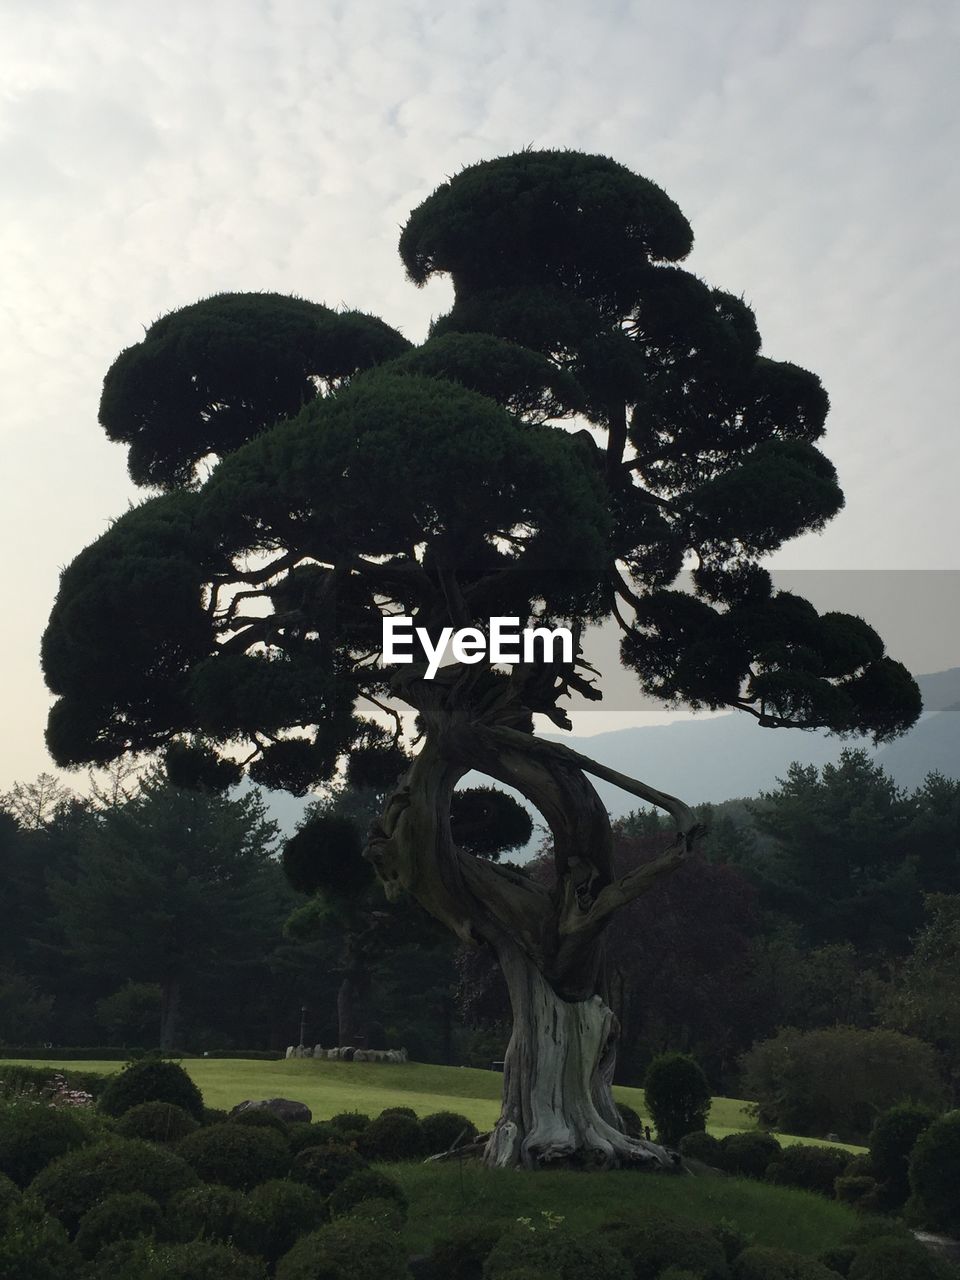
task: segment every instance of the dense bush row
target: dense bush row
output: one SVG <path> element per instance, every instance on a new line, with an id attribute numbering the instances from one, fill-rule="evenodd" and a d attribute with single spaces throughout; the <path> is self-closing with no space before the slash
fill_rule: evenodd
<path id="1" fill-rule="evenodd" d="M 100 1107 L 57 1108 L 31 1099 L 0 1103 L 0 1280 L 229 1280 L 411 1280 L 401 1234 L 410 1207 L 401 1184 L 370 1162 L 422 1158 L 424 1152 L 470 1141 L 477 1133 L 466 1118 L 445 1112 L 419 1120 L 409 1108 L 390 1108 L 375 1118 L 347 1112 L 313 1124 L 288 1124 L 264 1112 L 209 1113 L 181 1067 L 146 1059 L 128 1068 L 104 1093 Z M 628 1218 L 608 1221 L 600 1230 L 581 1234 L 550 1213 L 510 1222 L 463 1221 L 418 1261 L 416 1275 L 424 1280 L 751 1280 L 947 1280 L 948 1273 L 896 1221 L 880 1218 L 819 1261 L 756 1246 L 728 1222 L 711 1228 L 638 1207 Z M 958 1186 L 956 1120 L 902 1109 L 875 1126 L 868 1173 L 849 1174 L 847 1154 L 834 1148 L 781 1147 L 764 1133 L 734 1134 L 719 1142 L 700 1130 L 681 1141 L 685 1155 L 742 1174 L 829 1194 L 839 1171 L 885 1188 L 889 1199 L 910 1192 L 950 1214 L 950 1184 L 930 1171 L 945 1168 Z M 915 1149 L 907 1185 L 900 1167 L 907 1144 Z"/>

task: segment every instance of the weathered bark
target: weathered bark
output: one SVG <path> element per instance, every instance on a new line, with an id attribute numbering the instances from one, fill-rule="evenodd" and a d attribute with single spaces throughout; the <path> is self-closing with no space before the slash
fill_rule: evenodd
<path id="1" fill-rule="evenodd" d="M 679 801 L 516 727 L 524 722 L 514 701 L 485 692 L 481 700 L 465 678 L 459 685 L 403 691 L 419 712 L 426 732 L 423 747 L 371 831 L 366 852 L 391 898 L 405 889 L 467 944 L 491 946 L 504 970 L 515 1022 L 506 1057 L 502 1114 L 484 1151 L 489 1165 L 531 1167 L 556 1161 L 599 1166 L 631 1164 L 653 1169 L 673 1169 L 672 1156 L 654 1144 L 630 1139 L 623 1133 L 611 1093 L 618 1026 L 603 997 L 604 932 L 613 913 L 683 862 L 697 832 L 691 811 Z M 449 816 L 452 795 L 459 778 L 472 767 L 516 788 L 532 802 L 550 825 L 557 881 L 551 888 L 459 850 L 452 841 Z M 614 874 L 609 817 L 587 773 L 603 776 L 672 813 L 678 826 L 677 841 L 661 858 L 618 879 Z"/>
<path id="2" fill-rule="evenodd" d="M 625 1164 L 663 1170 L 675 1168 L 672 1156 L 657 1144 L 629 1138 L 623 1131 L 610 1089 L 615 1062 L 616 1020 L 598 993 L 582 1001 L 563 1000 L 519 948 L 508 946 L 500 956 L 513 1008 L 513 1029 L 505 1060 L 502 1111 L 484 1152 L 485 1162 L 494 1167 L 534 1167 L 559 1162 L 581 1166 L 610 1167 Z"/>

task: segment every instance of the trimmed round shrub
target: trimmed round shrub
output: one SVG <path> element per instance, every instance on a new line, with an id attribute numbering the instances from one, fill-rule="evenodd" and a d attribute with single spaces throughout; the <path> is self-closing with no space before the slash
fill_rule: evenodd
<path id="1" fill-rule="evenodd" d="M 364 1222 L 368 1222 L 399 1235 L 402 1232 L 405 1220 L 405 1215 L 394 1200 L 374 1198 L 360 1201 L 350 1209 L 346 1216 Z"/>
<path id="2" fill-rule="evenodd" d="M 126 1111 L 117 1122 L 116 1131 L 120 1136 L 174 1144 L 198 1128 L 198 1121 L 182 1107 L 166 1102 L 154 1101 L 139 1104 Z"/>
<path id="3" fill-rule="evenodd" d="M 285 1138 L 289 1139 L 289 1127 L 280 1117 L 265 1109 L 258 1108 L 232 1114 L 227 1117 L 228 1123 L 245 1125 L 249 1127 L 275 1130 Z"/>
<path id="4" fill-rule="evenodd" d="M 358 1134 L 367 1128 L 371 1122 L 371 1117 L 363 1113 L 355 1112 L 340 1112 L 331 1117 L 328 1123 L 341 1132 L 352 1134 Z"/>
<path id="5" fill-rule="evenodd" d="M 211 1125 L 226 1122 L 229 1118 L 229 1113 L 225 1109 L 215 1108 L 204 1106 L 201 1119 L 201 1123 L 205 1125 Z"/>
<path id="6" fill-rule="evenodd" d="M 444 1236 L 433 1241 L 429 1255 L 429 1274 L 449 1280 L 482 1280 L 484 1262 L 507 1228 L 504 1223 L 482 1219 L 468 1219 L 459 1223 Z"/>
<path id="7" fill-rule="evenodd" d="M 285 1176 L 290 1166 L 290 1146 L 283 1137 L 270 1129 L 233 1124 L 229 1122 L 199 1129 L 178 1143 L 177 1151 L 196 1171 L 202 1180 L 244 1190 L 263 1182 Z"/>
<path id="8" fill-rule="evenodd" d="M 413 1119 L 418 1119 L 417 1113 L 412 1108 L 400 1105 L 382 1110 L 378 1118 L 389 1115 L 401 1115 Z"/>
<path id="9" fill-rule="evenodd" d="M 401 1215 L 401 1221 L 405 1221 L 409 1205 L 407 1196 L 400 1184 L 393 1178 L 374 1169 L 364 1169 L 350 1175 L 330 1196 L 329 1205 L 331 1213 L 336 1216 L 348 1213 L 357 1205 L 365 1200 L 386 1200 L 393 1203 Z"/>
<path id="10" fill-rule="evenodd" d="M 611 1240 L 597 1233 L 577 1234 L 565 1226 L 532 1230 L 519 1226 L 501 1236 L 489 1253 L 483 1267 L 483 1280 L 502 1280 L 513 1272 L 526 1268 L 549 1275 L 556 1280 L 632 1280 L 631 1265 Z"/>
<path id="11" fill-rule="evenodd" d="M 858 1154 L 849 1160 L 844 1170 L 844 1176 L 850 1177 L 859 1176 L 866 1176 L 875 1177 L 874 1167 L 871 1158 L 869 1154 Z"/>
<path id="12" fill-rule="evenodd" d="M 120 1072 L 110 1077 L 98 1101 L 99 1109 L 116 1119 L 140 1103 L 158 1101 L 171 1103 L 182 1108 L 199 1121 L 204 1117 L 203 1095 L 183 1067 L 171 1061 L 153 1057 L 146 1057 L 127 1066 Z"/>
<path id="13" fill-rule="evenodd" d="M 860 1211 L 875 1211 L 878 1207 L 878 1184 L 875 1178 L 866 1175 L 845 1175 L 836 1179 L 834 1185 L 835 1199 Z"/>
<path id="14" fill-rule="evenodd" d="M 926 1128 L 915 1144 L 909 1163 L 909 1181 L 917 1211 L 926 1226 L 950 1231 L 960 1227 L 960 1111 L 953 1111 L 936 1120 Z"/>
<path id="15" fill-rule="evenodd" d="M 949 1280 L 957 1274 L 949 1264 L 934 1255 L 916 1240 L 882 1237 L 866 1244 L 857 1251 L 848 1271 L 848 1280 Z"/>
<path id="16" fill-rule="evenodd" d="M 760 1179 L 764 1177 L 767 1167 L 781 1155 L 782 1147 L 778 1140 L 771 1134 L 760 1131 L 752 1131 L 727 1135 L 721 1140 L 722 1168 L 732 1174 Z"/>
<path id="17" fill-rule="evenodd" d="M 90 1140 L 89 1132 L 77 1116 L 66 1110 L 39 1103 L 18 1103 L 0 1108 L 0 1170 L 21 1187 L 28 1185 L 39 1172 L 54 1159 L 87 1144 Z"/>
<path id="18" fill-rule="evenodd" d="M 333 1144 L 356 1148 L 356 1135 L 351 1136 L 326 1121 L 308 1123 L 298 1122 L 288 1126 L 291 1151 L 295 1154 L 309 1147 Z"/>
<path id="19" fill-rule="evenodd" d="M 835 1181 L 842 1176 L 849 1161 L 849 1154 L 841 1149 L 822 1146 L 796 1144 L 786 1147 L 767 1168 L 766 1175 L 767 1180 L 777 1185 L 789 1186 L 818 1193 L 833 1198 Z"/>
<path id="20" fill-rule="evenodd" d="M 779 1249 L 753 1245 L 741 1254 L 734 1265 L 733 1274 L 735 1280 L 836 1280 L 836 1274 L 814 1259 Z"/>
<path id="21" fill-rule="evenodd" d="M 112 1138 L 107 1141 L 83 1147 L 58 1158 L 39 1173 L 29 1188 L 50 1213 L 64 1224 L 71 1233 L 75 1231 L 82 1216 L 96 1204 L 113 1194 L 134 1191 L 142 1192 L 165 1206 L 176 1193 L 194 1184 L 198 1177 L 189 1164 L 177 1154 L 159 1145 L 132 1139 Z"/>
<path id="22" fill-rule="evenodd" d="M 933 1109 L 913 1104 L 902 1104 L 889 1109 L 878 1117 L 870 1133 L 869 1142 L 871 1173 L 881 1185 L 878 1197 L 880 1207 L 892 1211 L 900 1209 L 906 1202 L 910 1193 L 909 1172 L 910 1155 L 919 1138 L 937 1117 Z"/>
<path id="23" fill-rule="evenodd" d="M 723 1168 L 723 1154 L 720 1140 L 704 1131 L 696 1131 L 685 1135 L 680 1141 L 679 1148 L 682 1156 L 688 1159 L 695 1160 L 716 1168 Z"/>
<path id="24" fill-rule="evenodd" d="M 726 1256 L 718 1239 L 709 1229 L 685 1219 L 641 1209 L 627 1221 L 612 1221 L 602 1228 L 605 1238 L 619 1250 L 629 1263 L 635 1280 L 656 1280 L 662 1270 L 673 1264 L 694 1271 L 704 1280 L 727 1280 L 729 1272 Z"/>
<path id="25" fill-rule="evenodd" d="M 643 1121 L 638 1112 L 628 1105 L 618 1102 L 615 1105 L 620 1118 L 623 1131 L 630 1137 L 641 1139 L 645 1137 Z"/>
<path id="26" fill-rule="evenodd" d="M 5 1215 L 21 1201 L 20 1190 L 11 1178 L 5 1174 L 0 1173 L 0 1224 Z"/>
<path id="27" fill-rule="evenodd" d="M 370 1223 L 348 1218 L 342 1218 L 301 1238 L 280 1261 L 276 1270 L 276 1280 L 408 1280 L 409 1274 L 405 1253 L 394 1233 Z"/>
<path id="28" fill-rule="evenodd" d="M 247 1207 L 249 1222 L 249 1239 L 253 1251 L 274 1263 L 288 1251 L 302 1235 L 315 1230 L 328 1220 L 328 1211 L 320 1195 L 305 1184 L 284 1180 L 271 1180 L 254 1188 L 247 1197 Z"/>
<path id="29" fill-rule="evenodd" d="M 0 1236 L 0 1276 L 7 1280 L 58 1280 L 82 1274 L 83 1260 L 69 1240 L 63 1226 L 53 1218 L 44 1214 L 37 1203 L 28 1199 L 9 1208 Z"/>
<path id="30" fill-rule="evenodd" d="M 477 1127 L 466 1117 L 450 1111 L 441 1111 L 424 1116 L 420 1122 L 425 1148 L 431 1155 L 451 1150 L 455 1143 L 459 1146 L 467 1144 L 475 1140 L 478 1135 Z"/>
<path id="31" fill-rule="evenodd" d="M 352 1175 L 367 1167 L 365 1160 L 353 1149 L 341 1145 L 329 1144 L 304 1149 L 295 1156 L 291 1168 L 291 1176 L 294 1180 L 305 1184 L 324 1196 L 329 1196 Z"/>
<path id="32" fill-rule="evenodd" d="M 206 1241 L 195 1241 L 179 1244 L 157 1245 L 150 1241 L 139 1240 L 119 1242 L 103 1250 L 97 1259 L 97 1280 L 267 1280 L 266 1266 L 261 1260 L 252 1258 L 225 1244 Z"/>
<path id="33" fill-rule="evenodd" d="M 842 1243 L 858 1248 L 879 1238 L 914 1239 L 913 1233 L 901 1220 L 881 1215 L 874 1215 L 862 1219 L 846 1237 Z"/>
<path id="34" fill-rule="evenodd" d="M 187 1243 L 194 1240 L 205 1240 L 227 1242 L 247 1239 L 250 1217 L 244 1196 L 236 1188 L 214 1184 L 202 1184 L 179 1193 L 171 1200 L 167 1215 L 167 1235 L 174 1242 Z"/>
<path id="35" fill-rule="evenodd" d="M 852 1245 L 837 1245 L 823 1251 L 818 1257 L 818 1261 L 822 1263 L 825 1267 L 841 1276 L 846 1277 L 857 1251 Z"/>
<path id="36" fill-rule="evenodd" d="M 382 1114 L 359 1135 L 359 1150 L 368 1159 L 378 1161 L 397 1161 L 421 1159 L 428 1154 L 423 1128 L 417 1118 L 396 1111 Z"/>
<path id="37" fill-rule="evenodd" d="M 157 1201 L 141 1192 L 127 1192 L 112 1195 L 95 1205 L 81 1218 L 75 1241 L 79 1253 L 86 1259 L 93 1259 L 105 1247 L 119 1240 L 153 1236 L 158 1232 L 162 1221 L 162 1212 Z"/>
<path id="38" fill-rule="evenodd" d="M 689 1054 L 667 1053 L 654 1058 L 647 1071 L 644 1082 L 646 1102 L 656 1127 L 658 1141 L 674 1148 L 684 1135 L 697 1130 L 704 1130 L 711 1103 L 710 1088 L 701 1067 Z"/>

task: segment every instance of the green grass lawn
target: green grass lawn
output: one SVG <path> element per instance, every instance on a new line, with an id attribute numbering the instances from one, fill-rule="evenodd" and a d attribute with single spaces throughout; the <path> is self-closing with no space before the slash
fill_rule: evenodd
<path id="1" fill-rule="evenodd" d="M 585 1231 L 619 1216 L 627 1216 L 641 1204 L 709 1225 L 726 1220 L 760 1244 L 786 1248 L 813 1255 L 843 1240 L 859 1223 L 856 1214 L 845 1206 L 813 1194 L 741 1179 L 714 1177 L 681 1177 L 616 1171 L 597 1176 L 577 1172 L 543 1171 L 529 1177 L 510 1171 L 492 1171 L 466 1161 L 461 1168 L 456 1165 L 391 1164 L 382 1168 L 402 1183 L 410 1201 L 410 1216 L 404 1235 L 411 1252 L 424 1252 L 433 1238 L 442 1236 L 467 1216 L 512 1224 L 521 1216 L 537 1219 L 544 1210 L 561 1216 Z"/>
<path id="2" fill-rule="evenodd" d="M 272 1061 L 255 1060 L 189 1059 L 182 1063 L 202 1090 L 207 1106 L 229 1109 L 242 1100 L 281 1096 L 305 1102 L 318 1120 L 342 1111 L 357 1110 L 372 1115 L 391 1105 L 408 1105 L 421 1116 L 440 1110 L 453 1110 L 468 1117 L 483 1130 L 492 1127 L 498 1116 L 502 1076 L 487 1070 L 425 1064 L 353 1063 L 307 1059 Z M 744 1100 L 714 1097 L 707 1128 L 718 1137 L 757 1127 Z M 110 1073 L 121 1068 L 117 1062 L 91 1061 L 47 1063 L 37 1058 L 28 1064 Z M 643 1090 L 617 1086 L 615 1096 L 649 1120 Z M 782 1135 L 783 1142 L 809 1142 L 814 1140 Z"/>

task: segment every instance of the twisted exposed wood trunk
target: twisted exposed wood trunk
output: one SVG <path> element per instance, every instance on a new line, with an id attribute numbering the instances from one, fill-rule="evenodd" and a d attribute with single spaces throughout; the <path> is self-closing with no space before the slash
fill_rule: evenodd
<path id="1" fill-rule="evenodd" d="M 456 698 L 458 690 L 433 687 L 417 706 L 426 729 L 424 746 L 372 828 L 366 852 L 391 898 L 405 889 L 467 944 L 491 946 L 507 979 L 514 1022 L 506 1057 L 502 1113 L 484 1152 L 488 1165 L 530 1167 L 561 1161 L 582 1166 L 631 1164 L 653 1169 L 675 1168 L 671 1155 L 657 1146 L 624 1135 L 611 1093 L 618 1026 L 602 995 L 604 931 L 613 913 L 682 862 L 696 831 L 691 813 L 682 803 L 516 727 L 517 717 L 486 699 L 479 710 Z M 516 788 L 536 806 L 551 828 L 557 882 L 550 887 L 457 849 L 450 832 L 450 803 L 458 779 L 472 767 Z M 679 840 L 663 857 L 616 880 L 608 815 L 586 773 L 602 775 L 675 814 Z"/>
<path id="2" fill-rule="evenodd" d="M 581 1001 L 567 1001 L 558 996 L 533 963 L 517 947 L 500 956 L 513 1007 L 513 1029 L 505 1060 L 502 1111 L 485 1149 L 485 1162 L 494 1167 L 534 1167 L 559 1162 L 589 1167 L 608 1167 L 626 1164 L 668 1170 L 675 1166 L 670 1154 L 655 1144 L 629 1138 L 623 1131 L 610 1089 L 615 1065 L 616 1020 L 598 993 Z"/>

